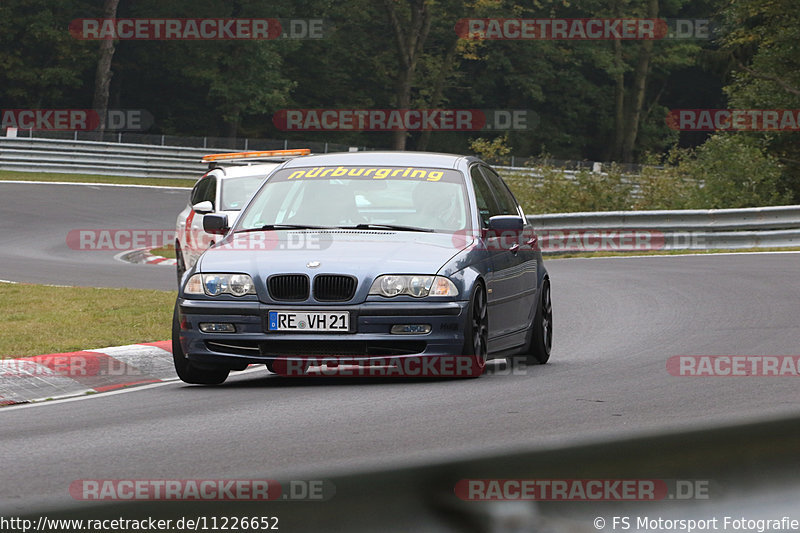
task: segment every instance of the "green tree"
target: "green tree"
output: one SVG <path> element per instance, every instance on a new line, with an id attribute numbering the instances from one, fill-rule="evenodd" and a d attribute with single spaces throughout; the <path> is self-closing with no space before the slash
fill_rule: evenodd
<path id="1" fill-rule="evenodd" d="M 98 16 L 97 5 L 87 0 L 1 0 L 0 5 L 0 100 L 3 108 L 34 108 L 87 107 L 91 105 L 92 86 L 87 81 L 87 74 L 94 67 L 96 45 L 88 41 L 81 41 L 72 37 L 68 31 L 70 21 L 76 18 Z"/>
<path id="2" fill-rule="evenodd" d="M 678 167 L 678 173 L 703 185 L 697 189 L 696 208 L 735 208 L 785 204 L 790 200 L 790 194 L 784 190 L 780 182 L 782 167 L 775 157 L 767 153 L 756 138 L 734 134 L 716 134 L 696 150 L 695 157 L 683 160 Z"/>
<path id="3" fill-rule="evenodd" d="M 671 92 L 691 93 L 697 88 L 677 83 L 675 75 L 685 69 L 697 67 L 702 51 L 715 45 L 709 41 L 647 40 L 638 41 L 620 40 L 501 40 L 472 43 L 463 61 L 464 77 L 473 84 L 469 95 L 479 106 L 529 108 L 539 113 L 539 124 L 535 130 L 511 133 L 510 143 L 516 151 L 535 153 L 544 148 L 558 158 L 633 161 L 648 151 L 664 151 L 677 140 L 677 134 L 667 128 L 664 119 L 666 110 L 661 101 L 663 94 Z M 476 15 L 487 17 L 574 18 L 656 18 L 692 15 L 696 11 L 708 18 L 707 1 L 690 3 L 686 0 L 590 0 L 577 3 L 561 0 L 537 0 L 531 4 L 507 0 L 501 2 L 475 1 Z"/>
<path id="4" fill-rule="evenodd" d="M 800 3 L 793 0 L 738 0 L 727 3 L 721 12 L 727 31 L 724 38 L 725 48 L 731 55 L 734 65 L 734 71 L 731 82 L 726 88 L 731 107 L 742 109 L 800 109 L 800 26 L 796 23 L 800 15 Z M 768 132 L 745 135 L 758 137 L 770 153 L 785 165 L 782 182 L 794 192 L 794 201 L 800 201 L 800 145 L 797 131 L 784 132 Z"/>
<path id="5" fill-rule="evenodd" d="M 295 41 L 279 39 L 275 40 L 151 41 L 126 41 L 119 44 L 115 59 L 115 88 L 118 99 L 133 107 L 143 107 L 154 114 L 162 132 L 190 134 L 219 134 L 232 138 L 237 137 L 244 123 L 255 120 L 263 122 L 264 117 L 287 104 L 292 83 L 283 72 L 283 58 L 299 44 Z M 140 0 L 133 4 L 122 3 L 120 16 L 192 18 L 251 18 L 255 17 L 278 18 L 292 16 L 294 12 L 289 2 L 270 2 L 266 0 L 238 0 L 231 2 L 220 0 L 177 0 L 165 5 L 158 0 Z"/>

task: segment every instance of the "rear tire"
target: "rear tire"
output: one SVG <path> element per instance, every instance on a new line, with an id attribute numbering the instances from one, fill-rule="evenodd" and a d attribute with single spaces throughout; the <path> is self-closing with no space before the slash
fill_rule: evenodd
<path id="1" fill-rule="evenodd" d="M 525 352 L 526 358 L 526 362 L 531 365 L 536 364 L 545 364 L 549 359 L 552 346 L 553 324 L 552 304 L 550 290 L 550 283 L 548 278 L 545 278 L 542 283 L 542 287 L 537 302 L 537 310 L 532 324 L 533 330 L 530 341 Z"/>
<path id="2" fill-rule="evenodd" d="M 180 342 L 180 336 L 179 309 L 176 301 L 173 317 L 172 336 L 173 360 L 176 371 L 180 379 L 185 382 L 191 384 L 214 385 L 223 383 L 228 377 L 230 370 L 227 368 L 200 368 L 195 365 L 186 358 Z"/>

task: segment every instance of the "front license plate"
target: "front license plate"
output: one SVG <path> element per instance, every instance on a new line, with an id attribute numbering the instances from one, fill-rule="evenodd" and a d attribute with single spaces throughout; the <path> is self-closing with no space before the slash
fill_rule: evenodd
<path id="1" fill-rule="evenodd" d="M 269 311 L 268 316 L 268 330 L 273 331 L 334 331 L 345 332 L 349 330 L 349 311 L 322 312 L 280 311 Z"/>

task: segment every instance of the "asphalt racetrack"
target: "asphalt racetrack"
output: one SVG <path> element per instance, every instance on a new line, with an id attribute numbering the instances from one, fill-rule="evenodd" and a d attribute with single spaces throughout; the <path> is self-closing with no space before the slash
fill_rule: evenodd
<path id="1" fill-rule="evenodd" d="M 21 282 L 106 287 L 124 287 L 171 290 L 176 286 L 174 268 L 123 263 L 113 258 L 119 251 L 71 249 L 66 238 L 72 230 L 155 230 L 174 231 L 177 216 L 188 201 L 190 189 L 104 186 L 100 185 L 67 185 L 4 183 L 0 181 L 0 269 L 0 279 Z"/>
<path id="2" fill-rule="evenodd" d="M 126 392 L 0 410 L 2 465 L 0 512 L 17 514 L 77 504 L 67 492 L 71 482 L 82 479 L 278 478 L 387 468 L 515 450 L 554 448 L 577 443 L 800 414 L 796 377 L 703 378 L 671 376 L 666 369 L 667 358 L 677 355 L 789 355 L 798 354 L 800 298 L 797 253 L 550 260 L 555 320 L 555 340 L 550 364 L 513 371 L 495 362 L 481 379 L 450 381 L 421 380 L 280 378 L 263 370 L 233 375 L 222 387 L 198 387 L 176 382 Z M 2 244 L 0 248 L 0 278 L 16 281 L 174 289 L 173 268 L 122 264 L 107 252 L 78 252 L 65 246 L 65 234 L 73 228 L 172 228 L 188 191 L 129 188 L 0 184 Z"/>

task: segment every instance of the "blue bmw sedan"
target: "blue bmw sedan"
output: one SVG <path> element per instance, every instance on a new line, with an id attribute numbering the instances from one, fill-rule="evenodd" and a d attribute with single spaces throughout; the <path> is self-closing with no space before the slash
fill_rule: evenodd
<path id="1" fill-rule="evenodd" d="M 301 375 L 312 367 L 395 368 L 397 375 L 480 376 L 488 359 L 514 357 L 534 365 L 548 361 L 552 343 L 552 309 L 549 278 L 535 235 L 513 194 L 495 171 L 478 158 L 444 154 L 401 152 L 361 152 L 308 156 L 287 161 L 272 172 L 230 228 L 226 215 L 204 215 L 204 230 L 222 236 L 182 278 L 173 319 L 173 356 L 178 376 L 187 383 L 218 384 L 225 381 L 231 370 L 242 370 L 251 364 L 265 364 L 272 372 Z"/>

